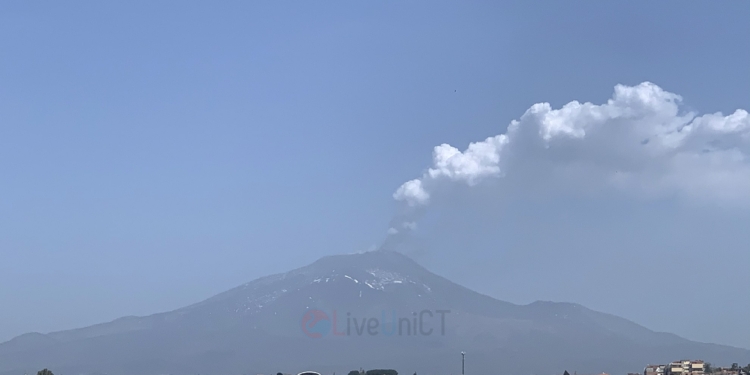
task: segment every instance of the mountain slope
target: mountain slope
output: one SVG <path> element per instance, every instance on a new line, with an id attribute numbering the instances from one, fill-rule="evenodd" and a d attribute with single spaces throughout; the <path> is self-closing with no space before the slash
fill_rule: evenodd
<path id="1" fill-rule="evenodd" d="M 261 278 L 195 304 L 174 311 L 143 317 L 128 317 L 90 327 L 47 334 L 26 334 L 0 345 L 0 374 L 21 374 L 47 367 L 67 375 L 81 373 L 133 374 L 200 373 L 207 374 L 296 372 L 307 369 L 342 372 L 360 368 L 390 367 L 406 373 L 421 372 L 447 374 L 460 373 L 460 351 L 467 351 L 467 372 L 524 373 L 552 374 L 567 369 L 582 372 L 638 372 L 646 363 L 658 363 L 685 358 L 700 358 L 717 363 L 750 362 L 750 351 L 718 345 L 695 343 L 674 335 L 654 332 L 624 319 L 590 310 L 577 304 L 540 302 L 522 306 L 500 301 L 462 287 L 428 271 L 409 258 L 395 252 L 370 252 L 362 254 L 325 257 L 308 266 L 285 273 Z M 322 318 L 317 324 L 303 324 L 303 317 Z"/>

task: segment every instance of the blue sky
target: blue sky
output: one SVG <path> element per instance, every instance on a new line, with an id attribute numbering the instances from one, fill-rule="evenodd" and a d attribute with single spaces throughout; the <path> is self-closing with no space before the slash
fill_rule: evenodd
<path id="1" fill-rule="evenodd" d="M 684 109 L 702 114 L 750 109 L 750 28 L 747 3 L 735 2 L 530 2 L 227 2 L 212 4 L 186 1 L 110 3 L 3 2 L 0 6 L 0 284 L 0 341 L 28 331 L 47 332 L 181 307 L 261 276 L 304 265 L 324 255 L 364 250 L 381 241 L 399 204 L 391 196 L 404 182 L 418 177 L 431 165 L 433 147 L 446 142 L 459 149 L 503 132 L 534 103 L 547 102 L 556 109 L 573 100 L 606 103 L 617 84 L 635 86 L 647 80 L 684 98 Z M 473 289 L 520 304 L 539 299 L 575 302 L 629 318 L 656 330 L 670 331 L 692 339 L 750 347 L 747 282 L 750 213 L 746 208 L 692 204 L 694 199 L 638 199 L 623 195 L 499 194 L 503 181 L 495 181 L 464 189 L 432 205 L 415 233 L 415 243 L 428 250 L 417 259 L 431 269 Z M 676 296 L 695 307 L 676 312 L 654 307 L 667 296 Z M 695 269 L 706 270 L 710 276 L 694 277 Z M 712 304 L 737 306 L 716 309 Z"/>

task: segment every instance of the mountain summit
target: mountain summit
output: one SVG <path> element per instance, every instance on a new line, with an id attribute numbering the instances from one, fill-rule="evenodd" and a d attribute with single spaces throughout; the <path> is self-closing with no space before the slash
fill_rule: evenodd
<path id="1" fill-rule="evenodd" d="M 22 374 L 46 367 L 65 374 L 147 374 L 190 373 L 219 374 L 297 372 L 306 369 L 342 373 L 361 368 L 394 368 L 405 373 L 460 374 L 460 351 L 466 351 L 467 373 L 534 374 L 558 373 L 563 367 L 591 373 L 639 372 L 647 363 L 661 363 L 684 358 L 701 358 L 715 363 L 750 362 L 750 351 L 720 345 L 697 343 L 670 334 L 654 332 L 627 320 L 591 310 L 577 304 L 546 302 L 518 305 L 497 300 L 470 290 L 432 273 L 401 253 L 377 251 L 358 254 L 329 256 L 296 270 L 261 278 L 184 308 L 143 317 L 126 317 L 111 322 L 73 330 L 44 334 L 34 333 L 23 335 L 0 345 L 0 374 Z"/>

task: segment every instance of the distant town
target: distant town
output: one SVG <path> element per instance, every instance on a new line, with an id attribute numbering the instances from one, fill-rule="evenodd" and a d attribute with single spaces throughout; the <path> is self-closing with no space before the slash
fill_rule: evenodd
<path id="1" fill-rule="evenodd" d="M 718 375 L 750 375 L 750 364 L 744 367 L 740 367 L 739 363 L 734 363 L 729 367 L 714 367 L 710 362 L 706 362 L 702 360 L 681 360 L 668 363 L 670 364 L 651 365 L 647 365 L 644 369 L 642 373 L 629 373 L 626 375 L 705 375 L 709 374 Z M 351 370 L 347 375 L 398 375 L 398 371 L 390 369 L 386 370 L 381 369 L 375 370 L 366 370 Z M 306 371 L 296 375 L 322 375 L 316 372 Z M 290 373 L 282 373 L 280 372 L 275 375 L 295 375 Z M 575 371 L 574 375 L 593 375 L 591 374 L 579 374 Z M 564 371 L 563 375 L 570 375 L 568 371 Z M 611 375 L 606 373 L 601 373 L 597 375 Z M 467 375 L 463 373 L 459 375 Z M 412 374 L 417 375 L 417 373 Z"/>
<path id="2" fill-rule="evenodd" d="M 668 364 L 648 365 L 644 368 L 643 373 L 629 373 L 626 375 L 705 375 L 709 374 L 718 375 L 750 375 L 750 364 L 744 367 L 740 367 L 739 363 L 734 363 L 729 367 L 714 367 L 711 363 L 700 360 L 681 360 L 671 362 Z M 398 375 L 398 371 L 391 369 L 383 369 L 367 370 L 361 369 L 349 371 L 347 375 Z M 318 372 L 312 371 L 305 371 L 295 374 L 297 375 L 325 375 Z M 37 375 L 54 375 L 48 368 L 37 372 Z M 294 373 L 287 373 L 279 372 L 275 375 L 295 375 Z M 562 375 L 570 375 L 569 371 L 564 371 Z M 601 373 L 597 375 L 611 375 L 606 373 Z M 575 372 L 574 375 L 586 375 Z M 413 375 L 417 375 L 416 371 Z M 463 373 L 459 375 L 467 375 Z M 335 372 L 331 375 L 336 375 Z"/>
<path id="3" fill-rule="evenodd" d="M 702 375 L 706 374 L 729 375 L 741 375 L 750 374 L 750 364 L 744 367 L 740 367 L 738 363 L 734 363 L 729 367 L 714 367 L 708 362 L 701 360 L 683 360 L 679 361 L 675 361 L 665 365 L 649 365 L 644 368 L 643 375 Z M 640 375 L 638 374 L 630 374 L 633 375 Z"/>
<path id="4" fill-rule="evenodd" d="M 729 367 L 713 367 L 711 363 L 700 360 L 681 360 L 679 361 L 674 361 L 664 365 L 648 365 L 644 368 L 643 373 L 630 373 L 627 375 L 704 375 L 708 374 L 721 375 L 750 375 L 750 364 L 744 367 L 740 367 L 738 363 L 734 363 Z M 385 370 L 381 369 L 373 370 L 366 370 L 351 370 L 347 375 L 398 375 L 398 371 L 391 369 Z M 318 372 L 307 371 L 296 374 L 299 375 L 322 375 Z M 280 372 L 275 375 L 295 375 L 290 373 L 282 373 Z M 570 375 L 568 371 L 564 371 L 563 375 Z M 601 373 L 597 375 L 611 375 L 606 373 Z M 585 375 L 575 372 L 574 375 Z M 417 373 L 412 374 L 417 375 Z"/>

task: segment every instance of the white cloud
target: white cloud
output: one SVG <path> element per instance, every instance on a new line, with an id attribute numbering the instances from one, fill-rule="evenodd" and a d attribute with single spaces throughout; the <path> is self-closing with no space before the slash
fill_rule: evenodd
<path id="1" fill-rule="evenodd" d="M 556 110 L 547 103 L 534 104 L 517 120 L 512 121 L 506 132 L 472 144 L 463 152 L 447 144 L 436 146 L 433 152 L 433 165 L 419 178 L 404 183 L 394 194 L 394 198 L 413 207 L 427 205 L 434 189 L 445 183 L 456 182 L 472 186 L 490 177 L 519 175 L 561 179 L 569 184 L 614 188 L 628 193 L 651 197 L 665 194 L 681 196 L 686 199 L 726 204 L 750 204 L 750 117 L 747 111 L 740 109 L 727 116 L 720 113 L 700 115 L 684 111 L 681 106 L 682 98 L 651 83 L 647 82 L 633 87 L 617 85 L 612 99 L 603 104 L 571 102 Z"/>
<path id="2" fill-rule="evenodd" d="M 397 189 L 393 196 L 397 200 L 406 201 L 410 206 L 423 205 L 428 203 L 430 197 L 426 190 L 422 186 L 422 181 L 419 179 L 414 179 L 405 183 Z"/>

